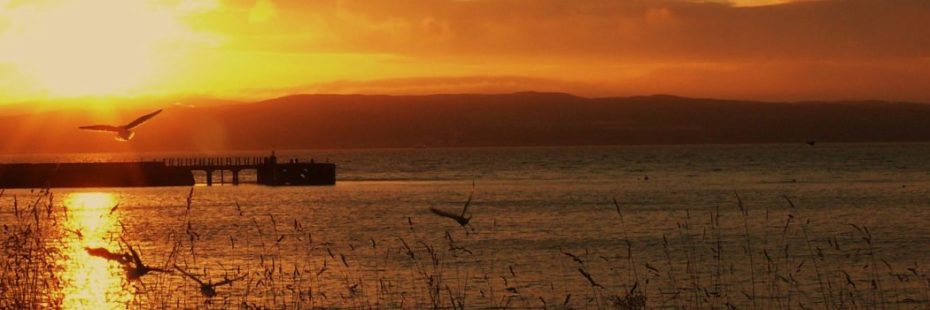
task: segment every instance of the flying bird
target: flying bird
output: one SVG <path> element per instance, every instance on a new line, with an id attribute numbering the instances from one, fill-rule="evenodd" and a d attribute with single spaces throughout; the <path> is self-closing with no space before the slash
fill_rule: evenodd
<path id="1" fill-rule="evenodd" d="M 125 253 L 113 252 L 105 248 L 99 247 L 94 248 L 90 247 L 84 247 L 85 251 L 91 256 L 102 258 L 108 260 L 114 261 L 122 265 L 129 280 L 135 280 L 151 272 L 168 272 L 167 270 L 146 266 L 142 261 L 137 251 L 130 245 L 124 241 L 125 245 L 129 249 L 129 253 Z"/>
<path id="2" fill-rule="evenodd" d="M 143 276 L 151 272 L 170 272 L 164 269 L 147 266 L 142 262 L 140 257 L 137 251 L 130 245 L 124 241 L 129 250 L 131 255 L 132 261 L 128 263 L 124 263 L 123 266 L 129 280 L 133 280 L 138 279 Z"/>
<path id="3" fill-rule="evenodd" d="M 128 124 L 122 126 L 100 125 L 81 126 L 79 129 L 95 131 L 111 132 L 116 133 L 115 139 L 119 141 L 128 141 L 134 137 L 135 133 L 133 129 L 139 126 L 162 112 L 161 108 L 160 110 L 142 116 Z"/>
<path id="4" fill-rule="evenodd" d="M 471 192 L 462 210 L 461 214 L 455 214 L 442 210 L 431 207 L 430 211 L 439 216 L 449 218 L 455 220 L 460 226 L 464 227 L 470 223 L 471 216 L 465 217 L 466 214 L 474 193 L 475 185 L 473 180 L 472 188 Z"/>
<path id="5" fill-rule="evenodd" d="M 131 255 L 122 253 L 116 253 L 112 252 L 105 248 L 99 247 L 91 248 L 93 247 L 84 247 L 85 251 L 91 256 L 102 258 L 109 260 L 115 261 L 121 264 L 125 265 L 130 263 L 132 259 Z"/>
<path id="6" fill-rule="evenodd" d="M 211 281 L 204 282 L 192 274 L 182 269 L 178 266 L 174 265 L 175 269 L 176 269 L 184 275 L 197 283 L 200 287 L 201 292 L 205 297 L 211 298 L 217 295 L 215 288 L 219 286 L 230 284 L 235 281 L 241 280 L 247 276 L 245 274 L 239 277 L 230 279 L 231 278 L 224 278 L 224 280 L 216 283 L 211 283 Z"/>

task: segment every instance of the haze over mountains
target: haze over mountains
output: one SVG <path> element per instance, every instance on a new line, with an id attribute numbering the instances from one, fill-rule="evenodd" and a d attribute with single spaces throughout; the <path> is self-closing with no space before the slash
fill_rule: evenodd
<path id="1" fill-rule="evenodd" d="M 930 141 L 930 105 L 874 101 L 773 103 L 686 98 L 670 96 L 654 96 L 615 98 L 585 98 L 559 93 L 524 93 L 489 95 L 462 94 L 417 96 L 347 95 L 296 95 L 252 103 L 194 107 L 167 105 L 166 111 L 139 129 L 137 137 L 129 143 L 117 143 L 110 135 L 79 131 L 77 126 L 98 123 L 117 123 L 130 120 L 148 110 L 121 111 L 118 115 L 103 116 L 84 111 L 56 111 L 0 117 L 0 132 L 5 142 L 0 145 L 0 153 L 19 153 L 158 151 L 202 151 L 335 148 L 514 146 L 645 144 L 758 143 L 802 143 L 809 140 L 824 142 L 869 142 Z"/>

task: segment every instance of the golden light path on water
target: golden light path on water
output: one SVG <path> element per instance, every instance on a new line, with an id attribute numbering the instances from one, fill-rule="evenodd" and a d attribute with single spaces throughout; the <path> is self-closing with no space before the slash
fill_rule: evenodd
<path id="1" fill-rule="evenodd" d="M 131 292 L 124 288 L 124 273 L 119 265 L 98 257 L 90 256 L 84 247 L 102 247 L 115 251 L 119 250 L 118 237 L 114 238 L 112 234 L 118 226 L 117 212 L 109 212 L 117 203 L 117 197 L 111 193 L 91 192 L 69 194 L 63 202 L 67 212 L 63 227 L 66 231 L 62 232 L 64 244 L 64 267 L 60 276 L 63 284 L 63 309 L 106 309 L 125 308 L 126 303 L 131 299 Z"/>

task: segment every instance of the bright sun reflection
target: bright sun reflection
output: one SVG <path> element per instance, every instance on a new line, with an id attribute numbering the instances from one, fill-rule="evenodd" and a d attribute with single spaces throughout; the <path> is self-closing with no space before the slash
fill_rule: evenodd
<path id="1" fill-rule="evenodd" d="M 114 250 L 118 249 L 118 245 L 110 235 L 118 228 L 116 213 L 110 212 L 117 202 L 116 196 L 108 193 L 72 193 L 65 198 L 64 204 L 68 211 L 64 227 L 67 231 L 63 232 L 66 246 L 64 250 L 67 261 L 63 263 L 65 267 L 61 276 L 64 284 L 64 292 L 63 309 L 108 309 L 123 308 L 132 295 L 122 287 L 124 279 L 123 273 L 119 266 L 100 258 L 93 257 L 87 254 L 84 247 L 103 247 Z"/>

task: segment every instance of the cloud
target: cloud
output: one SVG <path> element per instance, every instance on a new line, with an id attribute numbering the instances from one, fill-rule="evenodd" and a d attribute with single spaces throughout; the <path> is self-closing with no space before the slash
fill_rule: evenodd
<path id="1" fill-rule="evenodd" d="M 164 73 L 151 88 L 158 92 L 191 92 L 253 98 L 295 91 L 402 93 L 455 92 L 504 92 L 526 90 L 563 91 L 591 95 L 632 95 L 658 93 L 765 100 L 877 98 L 926 101 L 930 68 L 930 0 L 861 0 L 784 1 L 780 0 L 594 0 L 578 1 L 556 0 L 197 0 L 154 0 L 175 11 L 191 30 L 190 37 L 158 54 L 165 59 Z M 0 11 L 0 33 L 5 25 Z"/>
<path id="2" fill-rule="evenodd" d="M 887 2 L 866 0 L 798 2 L 776 5 L 744 7 L 723 3 L 679 1 L 609 0 L 572 1 L 550 0 L 492 0 L 457 1 L 445 0 L 377 1 L 344 0 L 340 1 L 290 1 L 277 1 L 279 13 L 275 24 L 252 36 L 243 37 L 242 46 L 250 46 L 255 42 L 266 48 L 281 51 L 317 52 L 371 52 L 436 57 L 536 56 L 583 56 L 622 61 L 675 61 L 716 60 L 817 59 L 927 56 L 930 47 L 924 38 L 930 36 L 930 2 L 913 0 Z"/>
<path id="3" fill-rule="evenodd" d="M 596 84 L 548 78 L 517 76 L 437 76 L 368 80 L 351 80 L 320 83 L 288 89 L 287 93 L 326 93 L 349 94 L 429 94 L 452 93 L 508 93 L 518 91 L 571 92 L 576 94 L 596 96 L 605 94 L 607 90 Z"/>

